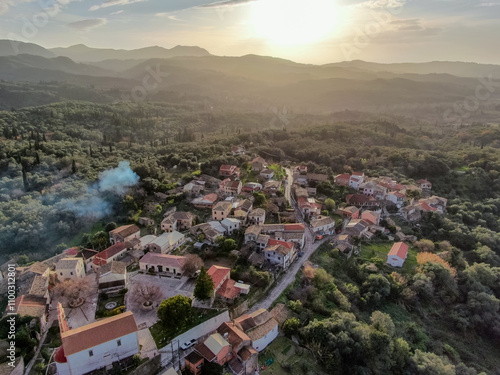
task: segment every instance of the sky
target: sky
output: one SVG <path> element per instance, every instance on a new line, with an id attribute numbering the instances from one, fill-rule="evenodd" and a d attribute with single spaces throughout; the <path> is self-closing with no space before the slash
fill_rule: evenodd
<path id="1" fill-rule="evenodd" d="M 385 63 L 397 62 L 457 61 L 500 64 L 500 57 L 498 37 L 500 33 L 500 0 L 219 0 L 215 1 L 201 0 L 0 0 L 0 39 L 12 39 L 39 44 L 46 48 L 63 47 L 79 44 L 97 48 L 133 49 L 155 45 L 171 48 L 177 45 L 197 45 L 216 55 L 236 56 L 255 54 L 279 57 L 303 63 L 322 64 L 341 61 L 361 60 Z"/>

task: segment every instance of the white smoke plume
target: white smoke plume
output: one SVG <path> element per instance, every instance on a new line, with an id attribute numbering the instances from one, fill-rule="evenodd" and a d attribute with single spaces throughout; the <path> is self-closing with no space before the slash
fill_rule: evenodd
<path id="1" fill-rule="evenodd" d="M 99 174 L 99 180 L 97 183 L 97 190 L 101 192 L 114 192 L 119 195 L 124 195 L 128 188 L 136 185 L 139 181 L 139 177 L 130 167 L 130 162 L 126 161 L 121 161 L 117 168 L 109 170 L 104 171 Z"/>

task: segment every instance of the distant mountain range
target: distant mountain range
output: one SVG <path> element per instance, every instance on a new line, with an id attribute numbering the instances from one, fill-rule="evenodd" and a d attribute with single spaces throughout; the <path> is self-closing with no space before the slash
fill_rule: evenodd
<path id="1" fill-rule="evenodd" d="M 169 50 L 161 47 L 151 47 L 135 50 L 94 49 L 82 45 L 48 50 L 35 44 L 11 42 L 3 40 L 0 44 L 0 79 L 11 82 L 60 82 L 110 91 L 107 95 L 116 95 L 116 100 L 129 96 L 132 89 L 140 87 L 148 74 L 150 83 L 156 83 L 154 92 L 148 92 L 147 100 L 163 102 L 171 99 L 172 95 L 193 95 L 213 99 L 229 108 L 243 107 L 258 110 L 270 106 L 285 106 L 304 112 L 328 112 L 349 109 L 359 109 L 373 111 L 395 110 L 399 113 L 408 113 L 408 107 L 418 116 L 423 113 L 442 113 L 440 106 L 452 104 L 474 94 L 480 82 L 479 77 L 500 77 L 500 66 L 457 62 L 443 62 L 388 64 L 354 61 L 320 65 L 303 64 L 279 58 L 254 55 L 235 57 L 213 56 L 200 47 L 176 47 Z M 491 93 L 492 104 L 500 106 L 500 89 Z"/>

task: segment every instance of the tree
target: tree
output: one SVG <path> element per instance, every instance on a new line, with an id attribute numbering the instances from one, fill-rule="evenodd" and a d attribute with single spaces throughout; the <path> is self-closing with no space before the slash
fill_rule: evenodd
<path id="1" fill-rule="evenodd" d="M 426 239 L 423 239 L 416 242 L 415 241 L 415 245 L 420 252 L 431 252 L 433 251 L 435 247 L 434 243 L 430 240 Z"/>
<path id="2" fill-rule="evenodd" d="M 207 362 L 203 365 L 201 373 L 203 375 L 222 375 L 223 373 L 223 367 L 217 363 L 211 362 Z"/>
<path id="3" fill-rule="evenodd" d="M 325 204 L 326 208 L 329 212 L 332 212 L 336 207 L 336 203 L 333 199 L 329 198 L 325 200 Z"/>
<path id="4" fill-rule="evenodd" d="M 161 289 L 158 285 L 150 285 L 139 283 L 138 282 L 133 289 L 130 294 L 132 301 L 140 305 L 144 305 L 151 306 L 154 302 L 158 302 L 163 296 Z"/>
<path id="5" fill-rule="evenodd" d="M 102 249 L 108 246 L 109 244 L 109 236 L 107 233 L 103 231 L 99 231 L 92 236 L 92 240 L 91 241 L 94 248 Z"/>
<path id="6" fill-rule="evenodd" d="M 432 375 L 436 374 L 441 375 L 455 375 L 455 366 L 449 363 L 448 359 L 437 355 L 433 353 L 428 353 L 417 349 L 414 354 L 413 359 L 418 369 L 418 375 Z"/>
<path id="7" fill-rule="evenodd" d="M 194 297 L 200 300 L 207 300 L 212 298 L 214 289 L 214 284 L 211 276 L 209 276 L 205 267 L 201 267 L 200 272 L 197 278 L 194 291 L 193 293 Z"/>
<path id="8" fill-rule="evenodd" d="M 173 327 L 175 330 L 179 330 L 186 322 L 190 320 L 192 313 L 192 301 L 190 298 L 180 295 L 178 295 L 162 301 L 158 309 L 157 313 L 161 323 L 165 327 Z"/>
<path id="9" fill-rule="evenodd" d="M 294 317 L 287 319 L 283 324 L 283 329 L 285 333 L 287 336 L 291 336 L 292 334 L 297 333 L 298 330 L 301 326 L 300 320 L 295 317 Z"/>
<path id="10" fill-rule="evenodd" d="M 223 252 L 228 252 L 232 250 L 236 249 L 236 242 L 234 239 L 228 238 L 230 239 L 224 239 L 220 247 Z"/>
<path id="11" fill-rule="evenodd" d="M 267 199 L 265 195 L 262 193 L 255 192 L 254 194 L 253 192 L 253 197 L 255 198 L 254 205 L 257 206 L 263 206 L 265 203 Z"/>
<path id="12" fill-rule="evenodd" d="M 106 224 L 105 228 L 105 232 L 109 232 L 117 228 L 117 224 L 114 222 L 108 222 L 110 223 Z"/>
<path id="13" fill-rule="evenodd" d="M 182 268 L 183 272 L 184 272 L 189 275 L 193 275 L 199 270 L 203 267 L 204 262 L 203 261 L 198 255 L 194 254 L 189 254 L 185 256 L 185 261 Z"/>
<path id="14" fill-rule="evenodd" d="M 82 305 L 91 293 L 92 289 L 87 279 L 83 278 L 84 279 L 67 280 L 60 283 L 55 286 L 54 290 L 54 294 L 60 297 L 67 302 L 70 307 L 74 307 Z"/>
<path id="15" fill-rule="evenodd" d="M 23 254 L 17 258 L 17 262 L 19 266 L 24 266 L 28 264 L 29 263 L 29 259 L 27 255 Z"/>

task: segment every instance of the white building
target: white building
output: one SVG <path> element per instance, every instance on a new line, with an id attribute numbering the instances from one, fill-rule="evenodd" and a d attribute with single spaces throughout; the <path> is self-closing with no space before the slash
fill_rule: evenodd
<path id="1" fill-rule="evenodd" d="M 165 254 L 159 254 L 150 252 L 140 259 L 139 265 L 141 270 L 147 271 L 152 268 L 155 272 L 167 272 L 175 274 L 182 274 L 186 258 L 182 256 L 177 256 Z"/>
<path id="2" fill-rule="evenodd" d="M 232 218 L 227 218 L 221 221 L 221 225 L 225 228 L 226 232 L 228 235 L 232 235 L 235 231 L 239 230 L 241 222 L 240 221 L 240 220 Z"/>
<path id="3" fill-rule="evenodd" d="M 294 243 L 272 239 L 269 239 L 266 246 L 264 250 L 265 259 L 271 263 L 279 266 L 284 269 L 288 268 L 295 255 L 295 248 Z"/>
<path id="4" fill-rule="evenodd" d="M 133 356 L 139 353 L 138 328 L 132 312 L 127 312 L 89 324 L 79 328 L 69 329 L 61 305 L 59 311 L 59 323 L 61 331 L 62 346 L 58 348 L 54 357 L 58 375 L 82 375 L 99 369 L 110 368 L 113 363 Z"/>
<path id="5" fill-rule="evenodd" d="M 56 273 L 59 280 L 63 281 L 67 279 L 71 279 L 73 280 L 80 279 L 85 277 L 85 266 L 83 258 L 63 258 L 57 262 L 56 267 Z"/>
<path id="6" fill-rule="evenodd" d="M 169 232 L 164 233 L 149 243 L 149 247 L 151 251 L 158 253 L 167 253 L 176 249 L 183 244 L 185 240 L 185 236 L 182 233 L 175 231 Z"/>
<path id="7" fill-rule="evenodd" d="M 274 317 L 272 316 L 270 312 L 264 309 L 260 309 L 250 314 L 244 314 L 234 320 L 237 327 L 245 333 L 251 339 L 253 348 L 259 352 L 265 349 L 277 337 L 279 332 L 278 323 Z"/>
<path id="8" fill-rule="evenodd" d="M 402 242 L 398 242 L 393 245 L 393 246 L 388 254 L 387 259 L 387 264 L 388 264 L 394 267 L 403 267 L 404 262 L 407 257 L 408 253 L 408 245 Z"/>
<path id="9" fill-rule="evenodd" d="M 248 214 L 248 220 L 249 224 L 254 225 L 264 224 L 266 216 L 266 212 L 263 208 L 258 208 L 253 210 Z"/>
<path id="10" fill-rule="evenodd" d="M 312 220 L 311 223 L 311 227 L 314 233 L 321 233 L 319 232 L 327 233 L 335 229 L 335 220 L 334 220 L 330 217 L 319 216 L 316 220 Z"/>

